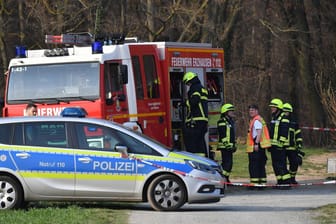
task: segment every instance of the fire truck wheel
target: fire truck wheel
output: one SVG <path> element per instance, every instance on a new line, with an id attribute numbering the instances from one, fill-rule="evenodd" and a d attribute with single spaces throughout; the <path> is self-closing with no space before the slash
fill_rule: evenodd
<path id="1" fill-rule="evenodd" d="M 178 177 L 169 174 L 165 174 L 157 177 L 153 180 L 149 186 L 148 190 L 147 195 L 149 202 L 153 209 L 160 211 L 171 211 L 176 210 L 185 204 L 187 195 L 187 192 L 184 184 Z"/>
<path id="2" fill-rule="evenodd" d="M 13 209 L 19 208 L 22 206 L 23 202 L 23 192 L 21 187 L 18 183 L 17 181 L 10 177 L 6 176 L 0 176 L 0 210 Z"/>

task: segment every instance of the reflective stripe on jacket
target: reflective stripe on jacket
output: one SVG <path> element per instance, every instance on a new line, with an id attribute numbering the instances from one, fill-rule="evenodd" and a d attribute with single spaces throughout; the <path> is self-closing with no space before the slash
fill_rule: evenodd
<path id="1" fill-rule="evenodd" d="M 299 127 L 298 123 L 292 120 L 290 122 L 289 129 L 288 142 L 286 142 L 285 147 L 288 150 L 293 150 L 300 149 L 302 148 L 302 144 L 303 140 L 302 139 L 301 130 Z"/>
<path id="2" fill-rule="evenodd" d="M 219 139 L 218 142 L 217 149 L 232 149 L 235 145 L 235 132 L 234 121 L 231 119 L 227 117 L 224 116 L 220 118 L 217 123 L 218 135 Z"/>
<path id="3" fill-rule="evenodd" d="M 287 116 L 283 113 L 280 113 L 280 114 L 273 116 L 270 125 L 270 132 L 271 144 L 274 146 L 276 146 L 281 148 L 285 145 L 283 144 L 287 144 L 288 140 L 289 124 L 289 120 Z"/>
<path id="4" fill-rule="evenodd" d="M 186 123 L 194 121 L 204 121 L 208 122 L 208 108 L 207 104 L 208 98 L 208 93 L 206 89 L 202 86 L 200 82 L 195 82 L 197 83 L 193 83 L 189 90 L 188 95 L 188 99 L 186 104 L 187 108 L 187 112 Z"/>

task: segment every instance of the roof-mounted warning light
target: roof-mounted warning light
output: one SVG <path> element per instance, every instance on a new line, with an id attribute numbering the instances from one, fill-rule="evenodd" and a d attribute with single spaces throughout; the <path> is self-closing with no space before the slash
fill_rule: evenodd
<path id="1" fill-rule="evenodd" d="M 25 46 L 16 46 L 15 51 L 16 58 L 26 58 L 27 56 L 27 50 Z"/>
<path id="2" fill-rule="evenodd" d="M 59 44 L 78 45 L 90 45 L 93 41 L 92 35 L 88 33 L 84 33 L 86 34 L 71 34 L 53 35 L 46 35 L 45 38 L 45 43 L 50 44 Z"/>
<path id="3" fill-rule="evenodd" d="M 99 54 L 103 53 L 103 42 L 101 41 L 96 41 L 94 42 L 93 42 L 91 46 L 92 48 L 92 54 Z"/>
<path id="4" fill-rule="evenodd" d="M 86 110 L 84 108 L 80 107 L 66 107 L 68 108 L 64 108 L 62 112 L 59 114 L 63 117 L 76 117 L 83 118 L 87 116 L 88 114 Z"/>

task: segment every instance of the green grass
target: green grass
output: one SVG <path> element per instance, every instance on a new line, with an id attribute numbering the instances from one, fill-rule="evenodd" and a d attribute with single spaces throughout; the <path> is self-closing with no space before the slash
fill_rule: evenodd
<path id="1" fill-rule="evenodd" d="M 321 208 L 313 209 L 313 212 L 318 215 L 314 218 L 320 224 L 335 224 L 336 222 L 336 204 L 331 204 L 333 205 L 328 205 L 320 207 Z"/>
<path id="2" fill-rule="evenodd" d="M 127 210 L 116 209 L 116 204 L 92 203 L 55 203 L 43 202 L 34 204 L 28 206 L 26 210 L 16 210 L 0 211 L 0 223 L 13 224 L 21 223 L 30 224 L 42 224 L 46 223 L 61 224 L 67 223 L 68 224 L 127 224 Z"/>

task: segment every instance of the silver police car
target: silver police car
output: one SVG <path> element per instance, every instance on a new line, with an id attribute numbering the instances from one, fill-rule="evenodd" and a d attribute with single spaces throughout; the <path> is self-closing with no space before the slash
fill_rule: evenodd
<path id="1" fill-rule="evenodd" d="M 224 196 L 225 180 L 221 175 L 220 166 L 213 161 L 187 152 L 173 150 L 139 133 L 113 122 L 100 119 L 82 118 L 81 110 L 74 108 L 69 108 L 63 111 L 63 117 L 30 117 L 0 118 L 0 209 L 21 208 L 26 202 L 35 201 L 128 201 L 149 202 L 153 209 L 163 211 L 177 210 L 186 203 L 204 203 L 217 202 Z"/>

